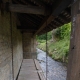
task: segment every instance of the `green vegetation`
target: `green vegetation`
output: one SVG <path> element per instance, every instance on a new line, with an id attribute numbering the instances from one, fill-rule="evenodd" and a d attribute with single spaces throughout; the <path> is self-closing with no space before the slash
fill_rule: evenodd
<path id="1" fill-rule="evenodd" d="M 71 23 L 67 23 L 69 24 L 66 24 L 60 27 L 55 30 L 54 34 L 52 35 L 52 32 L 49 32 L 48 35 L 48 43 L 47 48 L 48 46 L 48 52 L 49 56 L 50 56 L 54 59 L 58 61 L 67 62 L 68 62 L 68 57 L 69 49 L 70 37 L 71 27 Z M 44 34 L 45 35 L 37 36 L 37 40 L 39 44 L 38 47 L 39 48 L 45 51 L 46 51 L 46 40 L 45 42 L 46 38 L 46 35 Z M 56 41 L 54 41 L 56 42 L 52 41 L 52 37 L 54 35 L 56 38 L 55 37 Z"/>
<path id="2" fill-rule="evenodd" d="M 56 29 L 55 35 L 59 40 L 66 39 L 64 38 L 69 39 L 70 37 L 71 27 L 71 23 L 67 23 L 69 24 L 66 24 Z"/>
<path id="3" fill-rule="evenodd" d="M 61 40 L 55 43 L 50 43 L 48 47 L 49 51 L 49 57 L 50 55 L 53 59 L 64 62 L 67 62 L 68 58 L 69 48 L 69 41 L 64 39 L 65 40 Z M 65 41 L 65 42 L 64 43 L 64 41 Z"/>
<path id="4" fill-rule="evenodd" d="M 46 41 L 46 34 L 42 34 L 44 35 L 37 36 L 37 40 L 42 41 L 42 43 L 45 39 Z M 48 32 L 47 35 L 48 35 L 47 38 L 49 41 L 52 37 L 51 33 L 53 32 Z"/>

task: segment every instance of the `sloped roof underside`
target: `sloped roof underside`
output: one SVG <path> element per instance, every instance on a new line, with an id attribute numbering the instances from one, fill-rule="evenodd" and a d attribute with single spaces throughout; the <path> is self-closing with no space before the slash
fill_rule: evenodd
<path id="1" fill-rule="evenodd" d="M 25 13 L 17 13 L 17 17 L 20 23 L 20 25 L 16 25 L 18 26 L 16 27 L 22 31 L 30 32 L 34 33 L 34 35 L 38 34 L 37 35 L 45 33 L 47 30 L 47 32 L 52 30 L 53 29 L 54 29 L 61 26 L 66 23 L 70 22 L 71 20 L 71 0 L 13 0 L 13 4 L 18 4 L 30 6 L 40 7 L 45 8 L 45 13 L 44 15 L 40 14 Z M 47 23 L 47 27 L 46 25 Z"/>

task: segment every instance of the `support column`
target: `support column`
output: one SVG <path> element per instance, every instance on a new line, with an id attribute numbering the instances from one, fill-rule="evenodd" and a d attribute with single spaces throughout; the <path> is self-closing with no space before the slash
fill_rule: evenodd
<path id="1" fill-rule="evenodd" d="M 35 59 L 37 55 L 36 54 L 36 38 L 35 36 L 34 38 L 32 33 L 28 33 L 24 32 L 23 35 L 23 58 L 26 59 Z"/>
<path id="2" fill-rule="evenodd" d="M 74 0 L 73 4 L 72 5 L 72 27 L 71 38 L 70 49 L 69 60 L 68 69 L 67 76 L 67 80 L 80 80 L 80 0 Z"/>

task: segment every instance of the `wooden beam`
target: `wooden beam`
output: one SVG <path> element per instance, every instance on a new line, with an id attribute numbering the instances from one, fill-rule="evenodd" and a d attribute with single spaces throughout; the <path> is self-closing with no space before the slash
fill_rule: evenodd
<path id="1" fill-rule="evenodd" d="M 29 6 L 17 4 L 12 4 L 10 5 L 9 6 L 9 11 L 14 12 L 22 13 L 35 14 L 45 15 L 45 11 L 46 11 L 44 7 L 33 6 Z"/>
<path id="2" fill-rule="evenodd" d="M 70 5 L 72 0 L 63 0 L 58 7 L 54 10 L 52 14 L 53 16 L 57 16 L 58 15 Z"/>
<path id="3" fill-rule="evenodd" d="M 30 0 L 33 2 L 37 4 L 38 5 L 45 7 L 47 5 L 39 0 Z"/>
<path id="4" fill-rule="evenodd" d="M 64 21 L 64 23 L 67 23 L 71 21 L 67 19 L 66 18 L 66 17 L 61 14 L 58 16 L 58 17 Z"/>
<path id="5" fill-rule="evenodd" d="M 68 69 L 67 76 L 67 80 L 80 80 L 80 13 L 78 13 L 80 10 L 80 0 L 75 0 L 72 5 L 72 12 L 71 10 L 72 14 L 72 25 L 71 36 L 70 47 L 69 56 Z"/>
<path id="6" fill-rule="evenodd" d="M 43 23 L 38 30 L 34 35 L 38 34 L 40 31 L 46 27 L 46 22 L 47 20 L 47 25 L 51 23 L 50 22 L 54 19 L 55 19 L 55 17 L 59 15 L 67 6 L 68 8 L 68 6 L 71 2 L 71 0 L 63 0 L 54 8 L 56 9 L 52 8 L 54 9 L 52 13 Z"/>
<path id="7" fill-rule="evenodd" d="M 37 31 L 38 30 L 26 29 L 18 29 L 22 31 L 33 32 Z"/>
<path id="8" fill-rule="evenodd" d="M 51 23 L 49 22 L 53 21 L 51 20 L 55 18 L 55 17 L 51 15 L 46 19 L 48 20 L 45 20 L 38 30 L 34 35 L 38 34 L 40 31 L 46 27 L 46 23 L 47 21 L 47 25 Z"/>
<path id="9" fill-rule="evenodd" d="M 37 28 L 36 28 L 29 26 L 17 26 L 17 29 L 28 30 L 33 31 L 37 31 Z"/>
<path id="10" fill-rule="evenodd" d="M 26 29 L 28 30 L 24 29 L 18 29 L 22 32 L 31 33 L 35 33 L 36 31 L 37 30 L 32 30 L 28 29 L 30 30 Z"/>

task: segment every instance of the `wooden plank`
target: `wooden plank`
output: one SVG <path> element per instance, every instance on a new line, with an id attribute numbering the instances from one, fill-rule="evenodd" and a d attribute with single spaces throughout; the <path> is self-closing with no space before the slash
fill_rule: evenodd
<path id="1" fill-rule="evenodd" d="M 14 12 L 23 13 L 36 14 L 44 15 L 45 13 L 45 8 L 43 7 L 33 6 L 29 6 L 17 4 L 12 4 L 10 5 L 9 6 L 9 11 Z"/>
<path id="2" fill-rule="evenodd" d="M 69 58 L 68 69 L 67 76 L 67 80 L 80 80 L 80 13 L 78 14 L 79 9 L 80 11 L 80 0 L 75 0 L 77 1 L 73 2 L 72 9 L 72 27 L 71 36 L 70 47 Z"/>
<path id="3" fill-rule="evenodd" d="M 35 36 L 37 34 L 46 27 L 46 21 L 48 26 L 49 23 L 50 25 L 50 23 L 55 17 L 51 15 L 47 18 L 48 19 L 43 22 L 41 23 L 43 23 L 34 35 Z"/>
<path id="4" fill-rule="evenodd" d="M 30 1 L 34 2 L 39 5 L 45 7 L 47 5 L 39 0 L 32 0 Z"/>
<path id="5" fill-rule="evenodd" d="M 38 74 L 37 73 L 37 69 L 36 71 L 35 65 L 33 59 L 24 59 L 22 65 L 18 79 L 19 80 L 40 80 Z"/>
<path id="6" fill-rule="evenodd" d="M 34 60 L 37 70 L 42 70 L 40 66 L 38 61 L 35 59 Z"/>
<path id="7" fill-rule="evenodd" d="M 41 80 L 45 80 L 46 79 L 42 70 L 39 63 L 35 58 L 34 61 L 37 71 L 38 75 L 40 79 Z"/>
<path id="8" fill-rule="evenodd" d="M 54 19 L 55 19 L 55 17 L 59 15 L 71 2 L 71 0 L 63 0 L 59 3 L 60 4 L 56 6 L 55 9 L 53 7 L 53 12 L 52 13 L 47 19 L 47 20 L 45 20 L 38 30 L 34 35 L 38 34 L 40 31 L 46 27 L 46 21 L 47 21 L 47 25 L 51 23 L 50 22 Z"/>
<path id="9" fill-rule="evenodd" d="M 52 14 L 55 16 L 59 15 L 63 10 L 66 10 L 64 9 L 70 5 L 72 0 L 65 0 L 63 1 L 62 1 L 58 7 L 54 10 Z"/>
<path id="10" fill-rule="evenodd" d="M 62 19 L 64 22 L 65 23 L 71 22 L 70 21 L 70 19 L 67 20 L 66 17 L 61 14 L 58 16 L 58 17 Z"/>
<path id="11" fill-rule="evenodd" d="M 40 76 L 40 80 L 45 80 L 46 79 L 42 72 L 38 72 L 39 76 Z"/>

